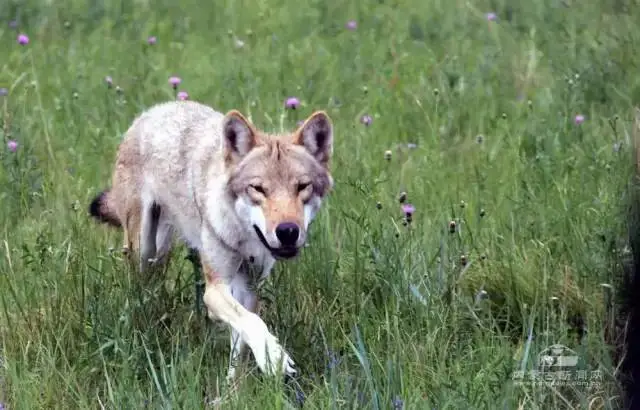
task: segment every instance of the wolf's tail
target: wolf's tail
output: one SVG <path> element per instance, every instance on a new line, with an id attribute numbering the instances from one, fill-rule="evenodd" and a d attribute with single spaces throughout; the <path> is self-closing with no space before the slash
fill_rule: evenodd
<path id="1" fill-rule="evenodd" d="M 110 225 L 116 227 L 122 226 L 121 222 L 116 213 L 113 204 L 113 198 L 110 189 L 106 189 L 95 197 L 90 204 L 89 209 L 89 214 L 99 221 Z"/>
<path id="2" fill-rule="evenodd" d="M 621 358 L 620 369 L 620 380 L 624 393 L 625 408 L 640 408 L 640 402 L 640 109 L 636 108 L 633 135 L 633 154 L 635 171 L 630 186 L 630 200 L 627 224 L 629 237 L 630 257 L 624 265 L 624 273 L 619 287 L 618 298 L 622 332 Z"/>

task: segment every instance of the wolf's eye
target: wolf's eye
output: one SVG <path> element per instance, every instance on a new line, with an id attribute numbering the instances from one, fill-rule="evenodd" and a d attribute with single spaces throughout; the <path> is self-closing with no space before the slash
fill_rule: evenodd
<path id="1" fill-rule="evenodd" d="M 263 187 L 258 185 L 250 185 L 250 188 L 263 195 L 266 195 L 266 193 Z"/>
<path id="2" fill-rule="evenodd" d="M 299 183 L 297 186 L 298 193 L 303 191 L 312 184 L 308 183 Z"/>

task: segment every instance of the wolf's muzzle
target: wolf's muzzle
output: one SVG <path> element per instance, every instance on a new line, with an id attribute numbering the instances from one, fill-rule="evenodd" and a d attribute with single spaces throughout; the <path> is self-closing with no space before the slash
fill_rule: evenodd
<path id="1" fill-rule="evenodd" d="M 255 225 L 253 225 L 255 231 L 262 244 L 267 248 L 275 259 L 290 259 L 298 255 L 299 249 L 295 245 L 295 240 L 293 246 L 283 246 L 279 248 L 275 248 L 269 245 L 264 235 L 259 228 Z M 296 241 L 299 234 L 299 229 L 298 231 L 298 235 L 296 235 Z M 293 236 L 293 233 L 286 233 Z"/>

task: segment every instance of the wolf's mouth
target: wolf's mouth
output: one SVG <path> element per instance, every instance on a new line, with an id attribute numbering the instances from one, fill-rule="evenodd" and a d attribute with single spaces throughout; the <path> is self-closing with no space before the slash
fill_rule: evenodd
<path id="1" fill-rule="evenodd" d="M 267 248 L 275 259 L 290 259 L 296 256 L 299 252 L 298 248 L 294 247 L 287 247 L 275 248 L 269 245 L 264 235 L 259 228 L 255 225 L 253 225 L 255 231 L 262 244 Z"/>

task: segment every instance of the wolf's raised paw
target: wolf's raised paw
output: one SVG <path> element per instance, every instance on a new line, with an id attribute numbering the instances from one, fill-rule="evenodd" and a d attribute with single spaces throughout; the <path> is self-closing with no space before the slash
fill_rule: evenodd
<path id="1" fill-rule="evenodd" d="M 261 343 L 255 343 L 252 350 L 257 363 L 261 371 L 270 375 L 275 375 L 281 370 L 285 376 L 292 376 L 296 375 L 295 363 L 291 357 L 277 341 L 277 339 L 272 335 L 270 334 L 262 339 Z"/>

